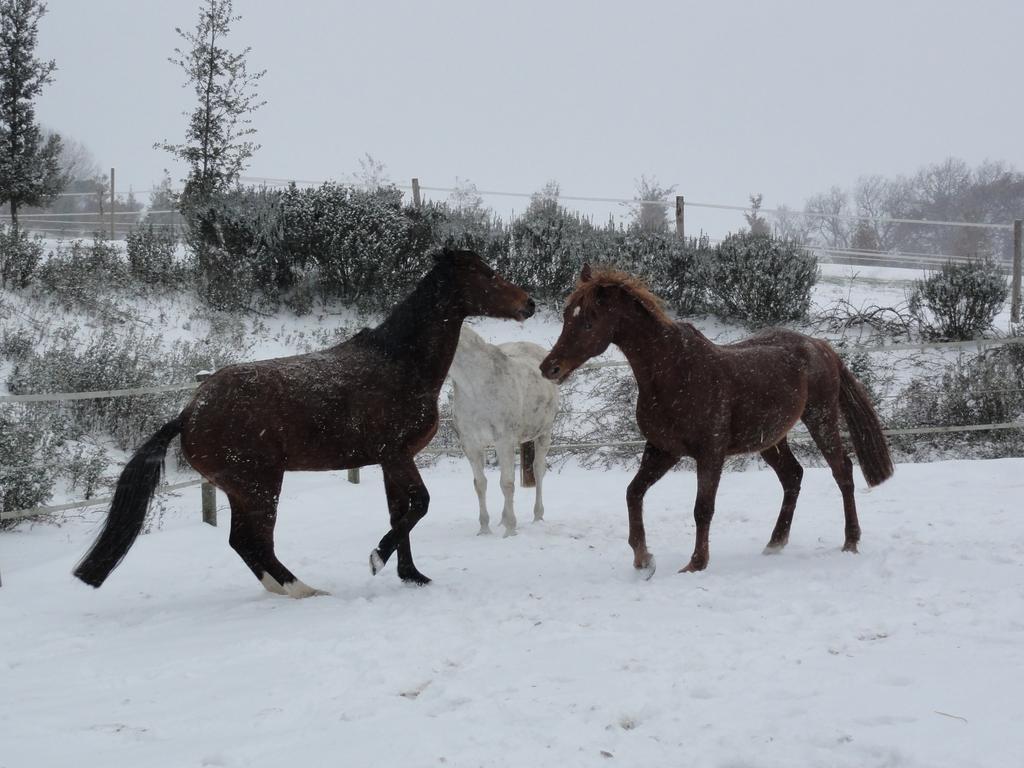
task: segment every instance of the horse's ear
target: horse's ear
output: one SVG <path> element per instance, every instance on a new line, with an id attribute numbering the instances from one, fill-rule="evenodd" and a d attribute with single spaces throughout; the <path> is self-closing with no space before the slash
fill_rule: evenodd
<path id="1" fill-rule="evenodd" d="M 589 282 L 592 278 L 592 272 L 589 263 L 584 263 L 581 271 L 580 278 L 580 282 Z"/>

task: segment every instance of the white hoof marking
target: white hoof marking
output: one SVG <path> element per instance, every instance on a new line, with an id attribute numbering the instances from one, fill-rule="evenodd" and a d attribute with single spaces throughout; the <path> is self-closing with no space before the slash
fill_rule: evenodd
<path id="1" fill-rule="evenodd" d="M 377 549 L 374 549 L 371 553 L 369 557 L 370 570 L 373 575 L 377 575 L 384 567 L 385 563 Z"/>
<path id="2" fill-rule="evenodd" d="M 266 590 L 272 593 L 280 595 L 286 595 L 288 594 L 281 584 L 277 582 L 274 578 L 267 573 L 264 573 L 260 580 Z"/>
<path id="3" fill-rule="evenodd" d="M 301 599 L 316 596 L 325 596 L 331 593 L 311 587 L 300 580 L 296 579 L 295 581 L 284 584 L 284 589 L 290 598 Z"/>

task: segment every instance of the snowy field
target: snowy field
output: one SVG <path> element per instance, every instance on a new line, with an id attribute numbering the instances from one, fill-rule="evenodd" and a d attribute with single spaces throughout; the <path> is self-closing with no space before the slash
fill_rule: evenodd
<path id="1" fill-rule="evenodd" d="M 365 560 L 387 525 L 380 471 L 365 469 L 361 486 L 344 483 L 343 473 L 287 475 L 277 536 L 279 555 L 301 578 L 334 594 L 298 602 L 265 593 L 227 544 L 227 508 L 221 496 L 221 528 L 200 523 L 198 488 L 170 499 L 162 529 L 142 537 L 104 588 L 94 592 L 69 574 L 95 532 L 100 510 L 58 526 L 24 526 L 0 537 L 0 767 L 155 766 L 712 766 L 723 768 L 786 766 L 1020 766 L 1024 749 L 1024 529 L 1020 524 L 1024 459 L 900 465 L 893 479 L 867 494 L 857 473 L 863 539 L 861 555 L 842 554 L 841 498 L 826 470 L 808 469 L 789 547 L 779 556 L 762 556 L 782 492 L 768 471 L 732 472 L 723 477 L 713 529 L 711 569 L 698 575 L 676 574 L 692 549 L 694 476 L 672 472 L 647 495 L 648 538 L 660 568 L 649 583 L 635 578 L 626 541 L 625 470 L 588 471 L 569 465 L 547 476 L 547 522 L 529 524 L 532 490 L 516 490 L 521 531 L 515 538 L 477 537 L 475 496 L 465 462 L 447 461 L 425 472 L 432 508 L 412 537 L 418 566 L 436 581 L 424 589 L 401 585 L 392 565 L 373 578 Z M 491 471 L 491 514 L 498 512 L 498 487 Z"/>

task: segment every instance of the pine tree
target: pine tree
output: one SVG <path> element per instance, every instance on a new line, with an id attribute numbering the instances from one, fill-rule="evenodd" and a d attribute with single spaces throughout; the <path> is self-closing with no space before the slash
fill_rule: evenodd
<path id="1" fill-rule="evenodd" d="M 760 213 L 763 197 L 761 193 L 749 195 L 751 206 L 749 213 L 743 213 L 748 224 L 751 235 L 771 235 L 771 230 L 767 221 Z"/>
<path id="2" fill-rule="evenodd" d="M 38 38 L 38 22 L 46 12 L 46 4 L 38 0 L 0 0 L 0 204 L 9 203 L 13 227 L 17 227 L 18 207 L 47 205 L 60 193 L 67 181 L 60 167 L 61 139 L 56 133 L 44 138 L 35 117 L 34 100 L 51 80 L 56 67 L 55 61 L 41 61 L 34 56 Z"/>
<path id="3" fill-rule="evenodd" d="M 256 86 L 266 71 L 248 72 L 246 58 L 252 48 L 248 47 L 235 54 L 224 47 L 232 24 L 242 18 L 232 14 L 232 0 L 205 0 L 194 31 L 175 30 L 186 44 L 176 49 L 168 61 L 182 68 L 198 102 L 192 111 L 183 113 L 188 119 L 185 143 L 175 144 L 164 141 L 155 145 L 187 163 L 189 169 L 181 202 L 183 210 L 193 209 L 235 182 L 259 146 L 247 138 L 257 133 L 252 126 L 251 114 L 266 102 L 258 101 Z"/>

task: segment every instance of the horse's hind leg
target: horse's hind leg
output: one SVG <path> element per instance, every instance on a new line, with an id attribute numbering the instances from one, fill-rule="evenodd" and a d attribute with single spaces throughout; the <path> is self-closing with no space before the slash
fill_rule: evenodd
<path id="1" fill-rule="evenodd" d="M 626 496 L 629 524 L 629 533 L 628 542 L 634 553 L 634 568 L 648 572 L 648 579 L 654 573 L 655 565 L 654 556 L 647 550 L 643 514 L 643 499 L 648 489 L 662 477 L 679 459 L 647 443 L 643 454 L 638 472 L 628 486 Z"/>
<path id="2" fill-rule="evenodd" d="M 551 433 L 543 433 L 534 440 L 535 449 L 533 463 L 533 470 L 535 481 L 535 494 L 534 517 L 535 522 L 543 520 L 544 514 L 544 509 L 542 495 L 542 486 L 547 467 L 546 462 L 546 457 L 551 444 Z"/>
<path id="3" fill-rule="evenodd" d="M 515 445 L 507 440 L 497 444 L 496 449 L 500 470 L 500 484 L 504 499 L 502 514 L 502 524 L 505 529 L 504 537 L 516 535 L 517 522 L 514 511 Z"/>
<path id="4" fill-rule="evenodd" d="M 693 572 L 703 570 L 707 566 L 709 559 L 709 533 L 715 507 L 715 500 L 724 462 L 724 456 L 713 453 L 696 456 L 697 472 L 697 491 L 694 510 L 694 515 L 696 526 L 696 539 L 694 552 L 689 563 L 679 572 Z"/>
<path id="5" fill-rule="evenodd" d="M 801 485 L 803 469 L 789 448 L 787 439 L 783 438 L 778 444 L 761 452 L 762 459 L 776 472 L 784 492 L 782 505 L 778 519 L 768 544 L 764 549 L 765 554 L 778 553 L 787 543 L 795 508 Z"/>
<path id="6" fill-rule="evenodd" d="M 313 588 L 301 581 L 277 559 L 274 549 L 273 535 L 277 513 L 277 505 L 281 484 L 281 474 L 275 479 L 262 484 L 250 484 L 246 493 L 235 487 L 227 492 L 232 510 L 229 543 L 268 591 L 297 598 L 329 594 Z"/>
<path id="7" fill-rule="evenodd" d="M 479 507 L 479 519 L 480 527 L 478 535 L 488 535 L 492 533 L 489 524 L 489 516 L 486 504 L 487 481 L 484 469 L 485 463 L 485 454 L 483 449 L 466 449 L 466 455 L 472 469 L 474 480 L 474 488 L 478 497 Z"/>
<path id="8" fill-rule="evenodd" d="M 430 579 L 418 571 L 413 562 L 409 535 L 411 530 L 426 513 L 429 505 L 429 494 L 411 457 L 404 457 L 399 461 L 382 464 L 391 522 L 391 528 L 382 538 L 378 546 L 370 555 L 371 573 L 378 574 L 392 554 L 397 551 L 398 560 L 397 571 L 403 581 L 423 585 L 429 584 Z"/>
<path id="9" fill-rule="evenodd" d="M 826 410 L 808 410 L 803 417 L 804 422 L 831 469 L 834 478 L 842 494 L 845 520 L 845 540 L 843 551 L 857 552 L 857 547 L 860 537 L 860 529 L 854 497 L 854 488 L 852 463 L 844 447 L 839 429 L 838 414 L 838 407 L 834 405 Z"/>

